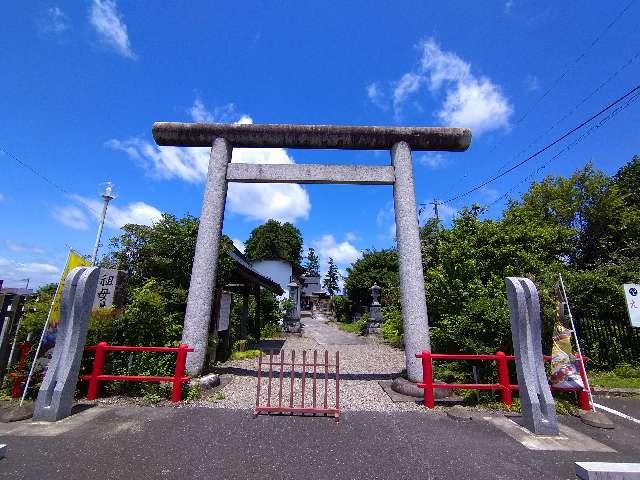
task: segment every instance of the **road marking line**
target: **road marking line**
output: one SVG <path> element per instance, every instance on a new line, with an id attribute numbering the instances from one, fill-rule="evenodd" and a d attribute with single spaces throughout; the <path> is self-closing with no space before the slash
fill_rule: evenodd
<path id="1" fill-rule="evenodd" d="M 593 402 L 593 406 L 597 407 L 607 412 L 628 420 L 629 420 L 638 424 L 640 424 L 640 420 L 637 419 L 621 412 L 603 405 Z"/>

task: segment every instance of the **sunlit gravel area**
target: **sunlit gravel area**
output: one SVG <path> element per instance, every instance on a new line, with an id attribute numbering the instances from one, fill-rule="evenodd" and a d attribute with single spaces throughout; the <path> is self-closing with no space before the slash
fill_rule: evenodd
<path id="1" fill-rule="evenodd" d="M 371 339 L 362 345 L 362 338 L 352 333 L 354 342 L 359 344 L 320 344 L 303 330 L 303 335 L 288 335 L 283 342 L 271 341 L 267 347 L 282 345 L 286 365 L 291 362 L 291 352 L 295 351 L 297 365 L 302 362 L 302 352 L 306 350 L 307 363 L 310 363 L 316 350 L 320 359 L 324 358 L 324 352 L 328 351 L 330 364 L 334 364 L 335 352 L 339 350 L 340 362 L 340 407 L 342 411 L 361 411 L 384 412 L 421 410 L 420 406 L 410 402 L 394 403 L 379 385 L 379 380 L 390 380 L 399 375 L 405 367 L 404 352 Z M 226 378 L 230 378 L 230 382 L 214 394 L 204 396 L 199 405 L 215 408 L 244 409 L 251 409 L 255 406 L 258 363 L 258 358 L 235 361 L 230 361 L 220 365 L 217 370 Z M 339 331 L 322 317 L 305 320 L 308 326 L 307 330 L 316 332 L 323 328 L 323 340 L 332 335 L 330 329 L 338 332 L 340 340 L 344 342 L 344 332 Z M 286 406 L 290 400 L 291 390 L 290 369 L 285 366 L 282 384 L 282 401 Z M 308 366 L 305 381 L 305 405 L 310 405 L 312 401 L 312 369 Z M 316 399 L 321 406 L 324 401 L 324 370 L 318 369 Z M 279 367 L 275 371 L 275 377 L 272 382 L 271 403 L 278 404 L 280 392 Z M 333 368 L 331 368 L 327 387 L 327 403 L 331 407 L 335 401 L 335 388 Z M 293 397 L 294 404 L 301 404 L 302 377 L 298 374 L 294 381 Z M 261 400 L 266 403 L 266 380 L 268 355 L 263 356 Z M 281 352 L 275 349 L 277 360 Z M 299 365 L 296 370 L 302 371 Z"/>

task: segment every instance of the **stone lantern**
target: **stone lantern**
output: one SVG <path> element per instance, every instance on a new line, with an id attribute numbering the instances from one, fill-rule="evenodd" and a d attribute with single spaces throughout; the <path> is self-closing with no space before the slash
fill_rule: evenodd
<path id="1" fill-rule="evenodd" d="M 300 286 L 293 280 L 288 284 L 289 292 L 289 298 L 292 303 L 290 311 L 285 316 L 283 328 L 286 333 L 301 333 L 301 327 L 299 305 L 299 294 Z"/>
<path id="2" fill-rule="evenodd" d="M 381 290 L 382 290 L 380 286 L 379 286 L 374 281 L 374 285 L 370 288 L 372 299 L 371 307 L 372 306 L 380 306 L 379 299 Z"/>
<path id="3" fill-rule="evenodd" d="M 375 283 L 370 289 L 371 293 L 372 301 L 371 305 L 369 309 L 369 321 L 367 325 L 366 330 L 367 334 L 377 334 L 383 322 L 383 318 L 381 309 L 381 305 L 379 301 L 380 295 L 382 288 Z"/>

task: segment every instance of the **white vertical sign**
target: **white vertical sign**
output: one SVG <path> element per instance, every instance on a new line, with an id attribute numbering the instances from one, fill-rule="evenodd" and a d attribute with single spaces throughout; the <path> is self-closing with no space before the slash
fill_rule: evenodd
<path id="1" fill-rule="evenodd" d="M 230 292 L 222 292 L 220 299 L 220 304 L 218 326 L 218 331 L 223 331 L 228 330 L 232 296 Z"/>
<path id="2" fill-rule="evenodd" d="M 631 323 L 631 326 L 640 328 L 640 285 L 636 284 L 624 284 L 625 296 L 628 311 Z"/>
<path id="3" fill-rule="evenodd" d="M 101 308 L 108 308 L 113 305 L 118 269 L 109 269 L 101 268 L 93 306 L 93 310 Z"/>

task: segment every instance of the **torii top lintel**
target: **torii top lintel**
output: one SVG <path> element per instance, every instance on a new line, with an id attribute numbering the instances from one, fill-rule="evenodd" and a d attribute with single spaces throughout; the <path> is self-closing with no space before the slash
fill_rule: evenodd
<path id="1" fill-rule="evenodd" d="M 157 144 L 163 146 L 210 147 L 214 138 L 219 137 L 225 138 L 233 147 L 323 149 L 389 150 L 398 142 L 406 142 L 413 151 L 464 151 L 469 147 L 471 140 L 471 130 L 464 128 L 357 126 L 324 125 L 264 124 L 236 124 L 157 122 L 152 127 L 153 136 Z"/>

